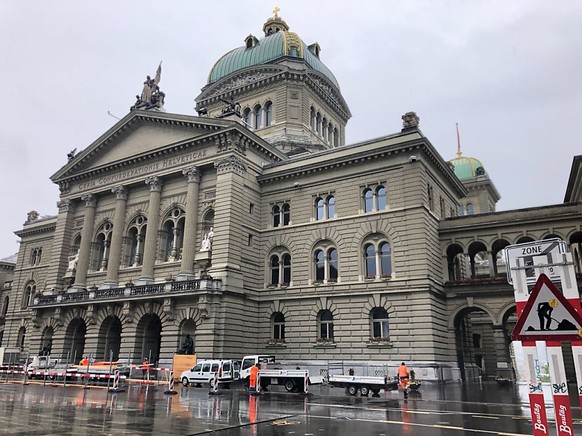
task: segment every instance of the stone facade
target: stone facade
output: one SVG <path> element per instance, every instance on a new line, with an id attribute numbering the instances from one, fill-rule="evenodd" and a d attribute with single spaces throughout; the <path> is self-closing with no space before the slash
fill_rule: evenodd
<path id="1" fill-rule="evenodd" d="M 186 334 L 193 336 L 198 357 L 241 358 L 244 354 L 274 353 L 280 360 L 326 370 L 333 364 L 392 374 L 403 359 L 425 380 L 469 378 L 477 374 L 477 353 L 486 354 L 490 377 L 511 362 L 506 342 L 515 311 L 512 289 L 506 283 L 496 257 L 504 246 L 526 236 L 537 239 L 557 234 L 578 250 L 581 242 L 580 203 L 463 217 L 454 216 L 472 187 L 464 185 L 419 129 L 417 114 L 407 113 L 403 131 L 361 143 L 345 145 L 345 126 L 351 114 L 335 84 L 305 63 L 285 58 L 281 62 L 248 68 L 205 86 L 197 100 L 200 117 L 135 109 L 74 157 L 51 178 L 61 189 L 57 216 L 29 221 L 17 234 L 22 239 L 4 325 L 3 346 L 34 354 L 51 341 L 53 354 L 74 361 L 89 353 L 97 359 L 125 359 L 138 363 L 144 356 L 167 367 Z M 259 127 L 244 122 L 245 112 L 259 106 L 268 108 Z M 220 112 L 224 101 L 238 102 L 234 115 Z M 480 331 L 485 344 L 475 351 L 472 334 Z M 28 262 L 38 248 L 43 254 L 39 262 Z M 480 312 L 473 330 L 470 313 Z M 202 246 L 212 229 L 211 246 Z M 494 333 L 486 335 L 487 323 Z"/>

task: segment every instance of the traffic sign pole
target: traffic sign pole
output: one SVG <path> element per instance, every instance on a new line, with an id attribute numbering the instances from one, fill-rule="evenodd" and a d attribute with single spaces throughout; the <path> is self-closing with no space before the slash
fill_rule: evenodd
<path id="1" fill-rule="evenodd" d="M 525 375 L 529 385 L 529 400 L 532 419 L 533 436 L 544 436 L 548 434 L 548 422 L 541 380 L 541 370 L 538 358 L 536 345 L 534 341 L 524 341 L 522 344 L 525 362 Z M 510 270 L 516 303 L 516 307 L 518 318 L 522 313 L 528 299 L 528 294 L 526 272 L 523 268 L 524 262 L 523 258 L 514 257 L 509 259 Z"/>
<path id="2" fill-rule="evenodd" d="M 577 312 L 582 314 L 582 308 L 580 303 L 579 294 L 574 267 L 573 258 L 571 253 L 564 253 L 564 265 L 562 269 L 561 281 L 563 294 Z M 582 341 L 571 342 L 577 385 L 577 394 L 579 399 L 579 403 L 582 408 Z"/>
<path id="3" fill-rule="evenodd" d="M 561 343 L 554 341 L 547 341 L 547 354 L 549 362 L 550 376 L 552 384 L 552 390 L 556 420 L 557 432 L 558 436 L 573 436 L 573 426 L 571 408 L 569 398 L 568 388 L 564 365 Z"/>

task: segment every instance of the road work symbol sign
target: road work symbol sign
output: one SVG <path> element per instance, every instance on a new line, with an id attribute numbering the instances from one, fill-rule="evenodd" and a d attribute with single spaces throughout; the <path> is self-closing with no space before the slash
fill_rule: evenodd
<path id="1" fill-rule="evenodd" d="M 533 341 L 546 341 L 559 340 L 582 341 L 582 317 L 574 308 L 545 274 L 541 274 L 538 279 L 512 334 L 512 340 Z"/>

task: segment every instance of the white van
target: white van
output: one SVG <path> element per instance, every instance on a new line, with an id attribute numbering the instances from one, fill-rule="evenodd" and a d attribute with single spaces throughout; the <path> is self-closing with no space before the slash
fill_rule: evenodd
<path id="1" fill-rule="evenodd" d="M 234 376 L 235 366 L 232 360 L 204 360 L 198 362 L 191 370 L 185 371 L 181 374 L 180 379 L 183 386 L 188 386 L 189 384 L 200 385 L 207 384 L 210 388 L 214 388 L 214 376 L 217 371 L 219 386 L 223 385 L 227 387 L 234 381 Z"/>

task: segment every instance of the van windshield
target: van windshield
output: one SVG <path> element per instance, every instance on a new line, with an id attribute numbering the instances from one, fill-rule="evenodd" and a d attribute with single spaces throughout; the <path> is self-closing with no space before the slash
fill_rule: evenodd
<path id="1" fill-rule="evenodd" d="M 242 370 L 247 369 L 254 365 L 254 360 L 248 359 L 244 359 L 242 365 Z"/>
<path id="2" fill-rule="evenodd" d="M 198 364 L 191 370 L 196 372 L 201 371 L 202 364 Z"/>

